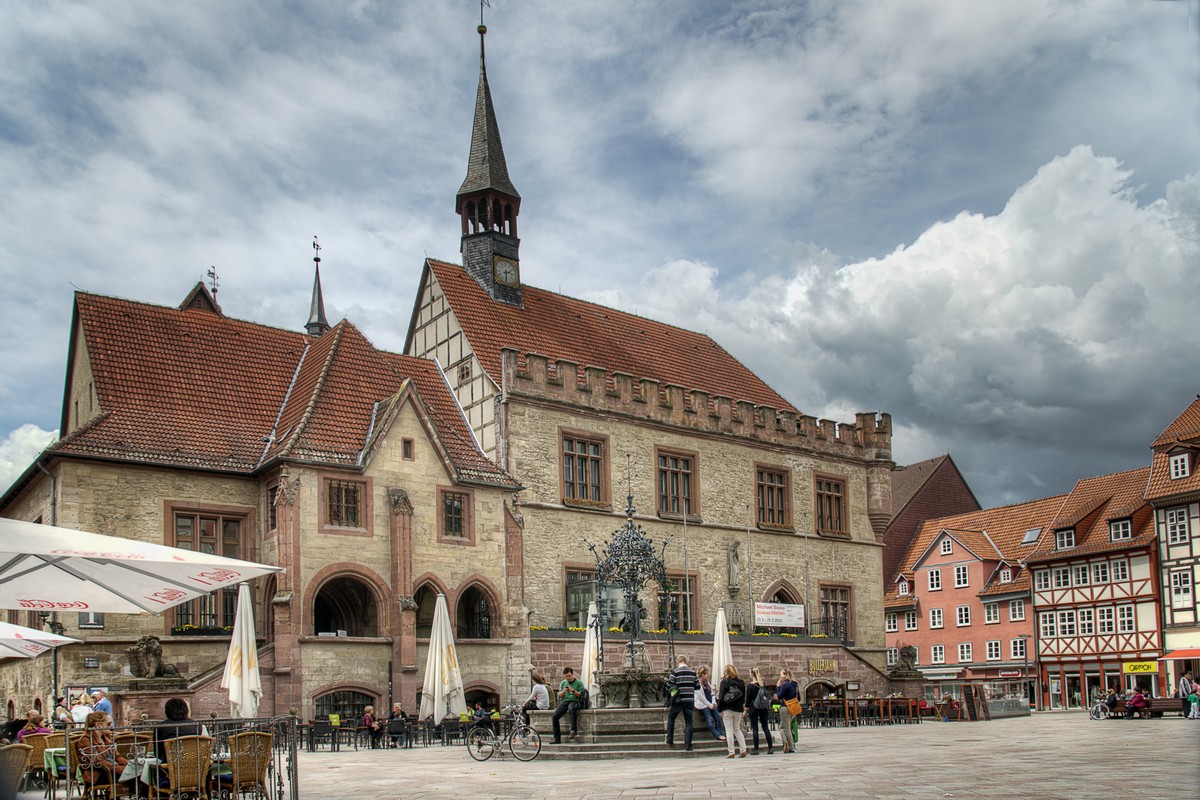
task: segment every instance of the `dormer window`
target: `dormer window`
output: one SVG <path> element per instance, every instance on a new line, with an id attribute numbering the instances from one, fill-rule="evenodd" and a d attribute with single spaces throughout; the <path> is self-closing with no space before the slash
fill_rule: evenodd
<path id="1" fill-rule="evenodd" d="M 1115 520 L 1109 523 L 1109 531 L 1110 541 L 1129 540 L 1132 534 L 1131 520 L 1127 519 Z"/>
<path id="2" fill-rule="evenodd" d="M 952 554 L 952 541 L 949 537 L 942 539 L 940 546 L 940 553 L 944 555 Z"/>
<path id="3" fill-rule="evenodd" d="M 898 595 L 905 596 L 909 594 L 909 583 L 905 580 L 901 580 L 898 584 Z"/>
<path id="4" fill-rule="evenodd" d="M 1062 550 L 1073 549 L 1075 546 L 1075 532 L 1072 528 L 1067 530 L 1057 531 L 1055 535 L 1056 550 Z"/>
<path id="5" fill-rule="evenodd" d="M 1172 480 L 1189 477 L 1190 473 L 1190 464 L 1189 453 L 1184 452 L 1171 455 L 1169 460 L 1170 468 L 1170 477 Z"/>
<path id="6" fill-rule="evenodd" d="M 1012 573 L 1011 569 L 1006 567 L 1006 568 L 1001 569 L 999 579 L 1001 583 L 1007 584 L 1012 582 Z"/>

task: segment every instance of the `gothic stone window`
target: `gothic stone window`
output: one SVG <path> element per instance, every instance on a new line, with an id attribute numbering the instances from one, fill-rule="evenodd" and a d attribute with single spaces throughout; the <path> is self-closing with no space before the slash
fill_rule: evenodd
<path id="1" fill-rule="evenodd" d="M 439 487 L 438 492 L 438 541 L 447 543 L 473 545 L 475 541 L 473 493 L 459 488 Z"/>
<path id="2" fill-rule="evenodd" d="M 688 576 L 681 572 L 669 572 L 668 576 L 669 588 L 669 599 L 665 602 L 660 600 L 658 604 L 658 628 L 663 629 L 670 628 L 677 631 L 688 630 L 689 619 L 692 626 L 696 628 L 702 627 L 702 621 L 697 618 L 699 580 L 695 574 Z"/>
<path id="3" fill-rule="evenodd" d="M 835 638 L 853 639 L 852 594 L 852 587 L 844 585 L 836 585 L 822 584 L 819 589 L 820 605 L 820 629 L 815 632 L 824 633 Z"/>
<path id="4" fill-rule="evenodd" d="M 787 529 L 792 525 L 790 504 L 789 500 L 791 492 L 790 481 L 790 471 L 785 468 L 760 465 L 756 467 L 756 489 L 757 523 L 760 528 Z"/>
<path id="5" fill-rule="evenodd" d="M 370 478 L 326 474 L 321 476 L 319 504 L 319 524 L 322 532 L 358 535 L 369 535 L 372 510 Z"/>
<path id="6" fill-rule="evenodd" d="M 658 449 L 656 453 L 657 457 L 657 484 L 658 512 L 660 516 L 680 516 L 686 514 L 690 517 L 700 513 L 697 473 L 697 455 L 693 453 Z"/>
<path id="7" fill-rule="evenodd" d="M 608 508 L 610 504 L 606 459 L 608 446 L 606 437 L 598 437 L 564 431 L 561 436 L 562 500 L 565 505 L 598 508 Z"/>
<path id="8" fill-rule="evenodd" d="M 844 479 L 828 476 L 814 475 L 815 489 L 816 529 L 819 534 L 845 536 L 849 535 L 848 516 L 846 506 L 846 485 Z"/>
<path id="9" fill-rule="evenodd" d="M 235 512 L 229 509 L 196 510 L 168 507 L 169 534 L 167 543 L 183 549 L 235 558 L 244 558 L 243 539 L 249 516 L 246 511 Z M 237 591 L 235 587 L 224 588 L 174 607 L 175 626 L 191 625 L 201 628 L 216 628 L 231 627 L 235 620 Z"/>

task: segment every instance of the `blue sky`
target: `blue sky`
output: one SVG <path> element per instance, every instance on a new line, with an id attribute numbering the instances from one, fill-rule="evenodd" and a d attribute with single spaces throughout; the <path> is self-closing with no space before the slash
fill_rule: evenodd
<path id="1" fill-rule="evenodd" d="M 493 0 L 487 18 L 489 74 L 512 179 L 521 193 L 522 276 L 526 282 L 708 332 L 807 413 L 849 421 L 855 411 L 888 410 L 896 422 L 895 458 L 903 464 L 949 451 L 987 506 L 1067 490 L 1076 479 L 1148 463 L 1148 444 L 1200 390 L 1194 304 L 1200 288 L 1200 4 L 1192 2 L 678 2 L 613 3 Z M 8 328 L 0 371 L 0 484 L 7 485 L 53 436 L 58 423 L 74 288 L 173 305 L 215 264 L 226 314 L 298 330 L 307 318 L 313 234 L 321 236 L 326 305 L 332 320 L 349 317 L 379 346 L 400 349 L 423 257 L 459 259 L 454 194 L 464 174 L 478 65 L 477 2 L 375 3 L 16 2 L 0 34 L 1 312 Z"/>

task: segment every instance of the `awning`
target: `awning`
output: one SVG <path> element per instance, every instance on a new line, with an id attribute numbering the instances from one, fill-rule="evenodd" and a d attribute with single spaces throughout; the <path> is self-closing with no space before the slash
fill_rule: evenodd
<path id="1" fill-rule="evenodd" d="M 1184 649 L 1177 649 L 1169 651 L 1157 660 L 1161 661 L 1196 660 L 1200 660 L 1200 648 L 1188 648 Z"/>

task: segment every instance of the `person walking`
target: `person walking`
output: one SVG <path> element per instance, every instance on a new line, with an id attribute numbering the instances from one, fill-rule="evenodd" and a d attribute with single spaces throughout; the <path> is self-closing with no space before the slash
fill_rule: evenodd
<path id="1" fill-rule="evenodd" d="M 563 679 L 560 684 L 558 695 L 558 704 L 552 718 L 553 744 L 561 744 L 561 735 L 560 720 L 565 714 L 570 714 L 570 728 L 569 739 L 574 740 L 577 736 L 577 722 L 579 707 L 585 688 L 581 681 L 577 679 L 572 667 L 564 667 L 563 672 Z"/>
<path id="2" fill-rule="evenodd" d="M 726 736 L 727 750 L 727 758 L 744 757 L 748 754 L 747 747 L 741 724 L 746 712 L 745 700 L 746 696 L 745 683 L 740 679 L 738 671 L 732 663 L 725 666 L 717 694 L 717 708 L 720 714 Z M 740 746 L 740 754 L 736 751 Z"/>
<path id="3" fill-rule="evenodd" d="M 779 684 L 776 688 L 775 697 L 780 701 L 779 726 L 783 742 L 783 750 L 784 754 L 796 752 L 792 731 L 792 721 L 793 715 L 788 705 L 788 700 L 798 701 L 798 686 L 792 678 L 792 672 L 786 668 L 781 668 Z"/>
<path id="4" fill-rule="evenodd" d="M 751 753 L 756 755 L 760 754 L 758 729 L 760 725 L 765 737 L 768 755 L 773 754 L 773 739 L 769 726 L 769 718 L 772 696 L 772 692 L 768 690 L 758 668 L 754 667 L 750 672 L 750 682 L 746 688 L 746 701 L 754 747 Z"/>
<path id="5" fill-rule="evenodd" d="M 93 707 L 96 712 L 102 712 L 108 715 L 111 721 L 113 709 L 111 702 L 106 696 L 106 691 L 102 689 L 97 689 L 92 692 Z"/>
<path id="6" fill-rule="evenodd" d="M 684 655 L 678 655 L 677 666 L 667 678 L 666 688 L 670 697 L 670 707 L 667 724 L 666 744 L 670 747 L 674 746 L 675 721 L 681 712 L 684 716 L 684 751 L 692 751 L 694 720 L 694 697 L 699 688 L 699 681 L 696 672 L 689 666 Z"/>
<path id="7" fill-rule="evenodd" d="M 1194 681 L 1193 674 L 1189 669 L 1180 677 L 1178 685 L 1178 696 L 1181 700 L 1181 716 L 1188 717 L 1190 712 L 1190 702 L 1188 698 L 1192 694 Z"/>

